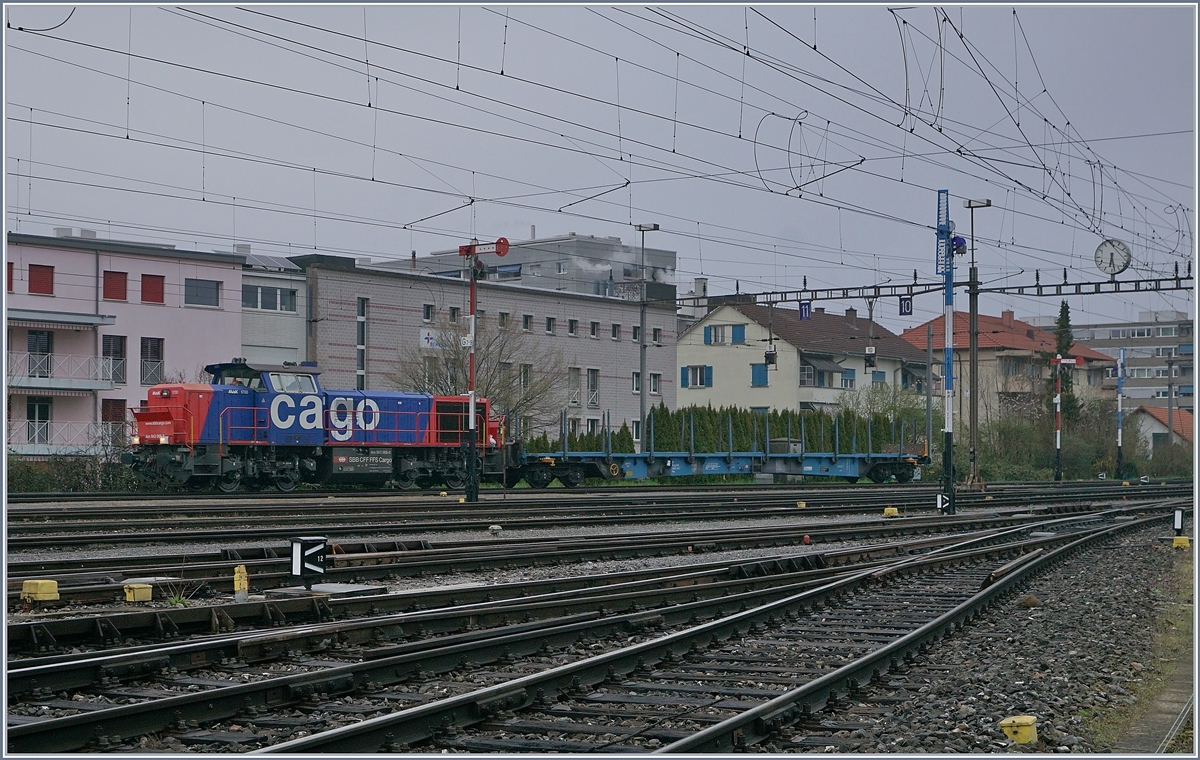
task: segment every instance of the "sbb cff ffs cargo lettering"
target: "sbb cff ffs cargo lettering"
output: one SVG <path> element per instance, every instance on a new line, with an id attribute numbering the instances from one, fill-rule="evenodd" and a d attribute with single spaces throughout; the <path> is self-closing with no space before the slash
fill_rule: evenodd
<path id="1" fill-rule="evenodd" d="M 213 378 L 211 384 L 167 383 L 150 388 L 144 405 L 133 410 L 137 430 L 127 462 L 142 474 L 169 484 L 234 491 L 240 487 L 255 489 L 271 485 L 288 492 L 301 482 L 381 484 L 391 481 L 402 487 L 464 486 L 469 452 L 469 403 L 466 397 L 392 391 L 324 390 L 319 383 L 320 369 L 313 363 L 270 365 L 235 361 L 205 366 Z M 483 481 L 501 481 L 509 464 L 510 481 L 520 476 L 518 442 L 504 442 L 502 418 L 492 416 L 488 399 L 476 399 L 476 467 Z"/>

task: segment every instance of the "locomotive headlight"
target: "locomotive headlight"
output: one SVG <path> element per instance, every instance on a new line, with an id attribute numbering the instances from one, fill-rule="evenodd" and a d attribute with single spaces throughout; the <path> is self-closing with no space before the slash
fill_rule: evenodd
<path id="1" fill-rule="evenodd" d="M 159 436 L 159 443 L 161 444 L 165 444 L 169 443 L 169 436 L 163 435 L 164 436 Z"/>
<path id="2" fill-rule="evenodd" d="M 131 437 L 131 443 L 135 446 L 140 445 L 140 436 L 135 435 Z"/>

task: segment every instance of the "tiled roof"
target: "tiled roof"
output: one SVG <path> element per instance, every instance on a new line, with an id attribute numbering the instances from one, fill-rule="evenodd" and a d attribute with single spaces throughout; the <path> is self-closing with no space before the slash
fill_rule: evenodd
<path id="1" fill-rule="evenodd" d="M 799 320 L 799 310 L 733 303 L 726 304 L 764 327 L 770 327 L 779 338 L 800 350 L 837 357 L 847 354 L 859 356 L 865 355 L 865 348 L 870 344 L 876 346 L 876 355 L 881 358 L 900 359 L 923 366 L 927 363 L 925 353 L 877 323 L 869 331 L 873 339 L 868 340 L 870 321 L 864 318 L 828 313 L 812 312 L 810 320 Z"/>
<path id="2" fill-rule="evenodd" d="M 1193 441 L 1194 431 L 1194 418 L 1192 412 L 1186 409 L 1176 407 L 1173 411 L 1173 421 L 1174 432 L 1189 443 Z M 1167 427 L 1168 411 L 1166 407 L 1140 406 L 1133 411 L 1148 414 L 1165 427 Z"/>
<path id="3" fill-rule="evenodd" d="M 1054 333 L 1012 318 L 1007 311 L 1005 317 L 998 317 L 980 314 L 977 318 L 979 328 L 978 345 L 981 350 L 996 349 L 1027 350 L 1037 352 L 1055 353 L 1056 343 Z M 969 313 L 955 311 L 954 316 L 954 349 L 967 349 L 969 342 Z M 1091 361 L 1114 362 L 1114 358 L 1076 342 L 1071 345 L 1071 357 L 1082 358 Z M 901 337 L 922 351 L 926 347 L 926 323 L 903 332 Z M 944 317 L 940 316 L 933 320 L 934 351 L 944 351 Z"/>

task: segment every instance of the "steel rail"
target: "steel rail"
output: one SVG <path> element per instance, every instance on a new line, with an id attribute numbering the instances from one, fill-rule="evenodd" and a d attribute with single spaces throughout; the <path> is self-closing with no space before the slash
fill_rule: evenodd
<path id="1" fill-rule="evenodd" d="M 555 694 L 572 692 L 657 663 L 749 630 L 754 624 L 767 623 L 798 607 L 807 607 L 837 595 L 881 573 L 909 572 L 941 563 L 959 562 L 977 553 L 969 550 L 954 552 L 950 546 L 938 556 L 901 561 L 884 570 L 868 570 L 852 574 L 814 589 L 646 642 L 478 690 L 259 749 L 256 754 L 336 752 L 402 751 L 451 727 L 464 727 L 480 723 L 501 711 L 518 709 L 553 699 Z M 701 738 L 687 745 L 689 751 L 727 751 L 733 748 L 732 732 L 760 729 L 763 736 L 787 718 L 800 716 L 799 699 L 752 710 L 720 731 L 701 731 Z M 877 658 L 864 671 L 841 669 L 836 677 L 821 678 L 808 697 L 813 706 L 851 684 L 851 675 L 865 685 L 874 669 L 888 666 Z M 956 621 L 939 619 L 940 623 L 923 625 L 921 636 L 908 636 L 884 649 L 887 657 L 900 657 Z M 983 592 L 991 600 L 1044 563 L 1035 563 L 1006 577 Z M 1093 535 L 1102 536 L 1167 518 L 1163 515 L 1130 521 L 1114 527 L 1095 531 Z M 959 606 L 961 616 L 979 608 L 966 604 Z M 1068 546 L 1083 546 L 1087 539 L 1072 541 Z M 1048 552 L 1047 558 L 1064 556 L 1062 551 Z M 1046 538 L 1043 546 L 1056 539 Z"/>
<path id="2" fill-rule="evenodd" d="M 66 751 L 84 746 L 91 739 L 116 735 L 129 736 L 162 729 L 181 721 L 200 720 L 210 721 L 232 716 L 246 709 L 293 703 L 314 694 L 343 694 L 385 686 L 424 671 L 440 672 L 462 666 L 469 659 L 480 663 L 509 657 L 514 650 L 528 654 L 545 648 L 551 642 L 566 643 L 598 625 L 610 629 L 633 630 L 670 623 L 681 624 L 697 616 L 733 615 L 699 627 L 703 628 L 729 620 L 742 620 L 757 595 L 752 591 L 595 621 L 571 623 L 554 628 L 442 647 L 432 651 L 412 651 L 413 645 L 404 645 L 411 651 L 370 661 L 252 683 L 232 685 L 212 691 L 170 697 L 153 702 L 113 707 L 97 713 L 87 713 L 9 727 L 9 751 Z M 758 592 L 773 597 L 784 594 L 786 599 L 755 608 L 760 611 L 778 609 L 778 604 L 803 599 L 816 600 L 838 592 L 844 586 L 839 580 L 799 594 L 788 594 L 777 589 Z M 946 548 L 973 546 L 989 539 L 979 536 Z M 1018 544 L 1028 548 L 1055 539 L 1045 538 Z M 1010 535 L 1031 529 L 1031 525 L 999 532 Z M 506 698 L 485 703 L 496 707 L 508 703 Z M 861 578 L 873 569 L 847 575 Z M 161 666 L 161 661 L 150 660 L 153 666 Z M 994 552 L 1013 551 L 999 547 Z M 1064 524 L 1063 519 L 1049 522 Z"/>

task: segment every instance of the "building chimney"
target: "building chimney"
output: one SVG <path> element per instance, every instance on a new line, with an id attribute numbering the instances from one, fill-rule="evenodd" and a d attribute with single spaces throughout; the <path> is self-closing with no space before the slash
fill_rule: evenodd
<path id="1" fill-rule="evenodd" d="M 1011 310 L 1003 310 L 1001 316 L 1001 321 L 1003 326 L 1012 328 L 1014 324 L 1014 312 Z"/>
<path id="2" fill-rule="evenodd" d="M 530 240 L 536 240 L 536 226 L 531 224 L 530 229 Z"/>
<path id="3" fill-rule="evenodd" d="M 97 239 L 97 232 L 94 230 L 80 228 L 80 237 L 88 239 Z"/>
<path id="4" fill-rule="evenodd" d="M 246 243 L 239 244 L 234 244 L 233 248 L 235 254 L 248 255 L 251 253 L 251 245 Z"/>
<path id="5" fill-rule="evenodd" d="M 850 307 L 845 310 L 845 318 L 847 322 L 853 325 L 856 321 L 857 317 L 857 312 L 855 308 Z"/>
<path id="6" fill-rule="evenodd" d="M 694 279 L 694 295 L 698 297 L 707 297 L 707 291 L 708 277 L 698 277 Z"/>
<path id="7" fill-rule="evenodd" d="M 73 236 L 73 228 L 65 227 L 54 227 L 54 237 L 69 237 Z"/>

